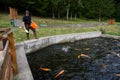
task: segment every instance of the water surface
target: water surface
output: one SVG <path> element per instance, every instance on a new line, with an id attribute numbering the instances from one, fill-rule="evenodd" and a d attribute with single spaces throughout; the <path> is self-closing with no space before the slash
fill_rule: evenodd
<path id="1" fill-rule="evenodd" d="M 94 39 L 89 39 L 77 41 L 73 43 L 67 43 L 54 45 L 44 48 L 33 53 L 27 55 L 27 58 L 34 78 L 34 80 L 120 80 L 120 77 L 115 74 L 120 74 L 120 40 L 117 40 L 109 38 L 92 38 Z M 65 70 L 65 72 L 63 74 L 56 78 L 54 78 L 56 74 L 60 72 L 61 70 Z M 83 57 L 85 56 L 78 58 L 78 56 L 82 54 L 84 54 L 89 56 L 91 58 Z M 52 69 L 49 71 L 44 71 L 39 69 L 41 68 L 47 68 Z"/>

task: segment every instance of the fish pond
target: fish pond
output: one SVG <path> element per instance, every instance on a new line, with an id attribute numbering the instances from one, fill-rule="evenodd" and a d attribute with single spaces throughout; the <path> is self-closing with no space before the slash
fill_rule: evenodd
<path id="1" fill-rule="evenodd" d="M 109 38 L 104 38 L 100 37 L 98 38 L 86 39 L 74 42 L 69 43 L 65 43 L 52 45 L 48 47 L 41 49 L 33 53 L 27 54 L 28 63 L 29 63 L 34 79 L 35 80 L 120 80 L 120 40 Z"/>

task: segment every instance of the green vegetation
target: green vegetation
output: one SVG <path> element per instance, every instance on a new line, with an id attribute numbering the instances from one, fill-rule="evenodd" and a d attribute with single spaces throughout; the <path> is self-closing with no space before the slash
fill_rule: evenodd
<path id="1" fill-rule="evenodd" d="M 96 27 L 82 28 L 67 28 L 69 27 L 61 28 L 46 28 L 42 27 L 37 29 L 38 38 L 39 37 L 51 36 L 56 35 L 64 34 L 79 33 L 84 32 L 97 31 L 102 29 L 105 30 L 106 35 L 107 34 L 116 35 L 120 36 L 120 27 L 116 26 L 103 26 L 105 27 L 101 26 L 100 27 Z M 26 40 L 26 36 L 24 30 L 21 28 L 17 28 L 19 29 L 15 30 L 14 34 L 15 40 L 16 42 L 20 42 Z M 34 37 L 31 31 L 30 34 L 31 39 L 35 38 Z"/>
<path id="2" fill-rule="evenodd" d="M 10 22 L 9 15 L 7 14 L 0 14 L 0 28 L 9 27 L 10 26 Z"/>
<path id="3" fill-rule="evenodd" d="M 52 36 L 55 35 L 68 34 L 75 33 L 88 32 L 93 31 L 104 30 L 106 34 L 116 35 L 120 36 L 120 26 L 116 25 L 111 25 L 113 26 L 108 25 L 110 26 L 106 26 L 92 27 L 85 27 L 81 28 L 75 27 L 76 28 L 72 27 L 63 27 L 65 28 L 61 27 L 63 28 L 59 27 L 60 28 L 56 27 L 57 28 L 53 27 L 55 28 L 47 27 L 39 27 L 37 30 L 38 37 Z M 39 24 L 46 24 L 47 22 L 48 26 L 50 24 L 72 24 L 87 23 L 98 23 L 97 21 L 93 21 L 81 20 L 80 19 L 72 21 L 60 20 L 56 19 L 58 20 L 54 19 L 45 19 L 37 17 L 33 17 L 33 20 Z M 14 30 L 14 34 L 15 42 L 20 42 L 26 40 L 26 35 L 24 30 L 22 29 L 24 28 L 11 28 Z M 7 14 L 0 14 L 1 19 L 0 20 L 0 28 L 3 28 L 10 27 L 9 15 Z M 34 37 L 32 33 L 32 31 L 30 31 L 30 38 L 33 39 L 34 39 Z M 22 17 L 23 16 L 18 17 L 21 19 Z"/>
<path id="4" fill-rule="evenodd" d="M 33 16 L 32 15 L 32 20 L 36 22 L 38 24 L 45 24 L 49 25 L 60 24 L 74 24 L 87 23 L 92 23 L 90 22 L 95 23 L 100 23 L 97 21 L 87 20 L 83 19 L 85 20 L 81 19 L 71 20 L 67 20 L 69 21 L 62 19 L 56 19 L 44 18 Z M 7 27 L 11 26 L 10 23 L 10 16 L 9 15 L 4 13 L 0 13 L 0 28 L 3 27 Z M 21 14 L 18 18 L 22 20 L 23 15 L 22 17 Z"/>
<path id="5" fill-rule="evenodd" d="M 0 10 L 3 11 L 8 11 L 8 8 L 9 6 L 14 7 L 18 9 L 19 13 L 22 13 L 26 11 L 24 10 L 28 10 L 34 15 L 36 15 L 42 17 L 48 17 L 58 19 L 56 18 L 61 19 L 63 18 L 69 20 L 79 18 L 96 19 L 98 20 L 105 19 L 115 18 L 116 20 L 120 20 L 120 16 L 119 15 L 120 11 L 119 9 L 120 5 L 120 1 L 118 0 L 1 0 L 0 3 L 1 7 L 0 5 Z"/>

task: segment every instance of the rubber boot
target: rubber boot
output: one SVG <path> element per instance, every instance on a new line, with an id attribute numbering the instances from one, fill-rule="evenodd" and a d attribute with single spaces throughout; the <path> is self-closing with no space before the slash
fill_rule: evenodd
<path id="1" fill-rule="evenodd" d="M 36 32 L 34 32 L 34 36 L 36 40 L 37 38 L 38 40 Z"/>
<path id="2" fill-rule="evenodd" d="M 27 38 L 29 41 L 29 33 L 26 33 Z"/>

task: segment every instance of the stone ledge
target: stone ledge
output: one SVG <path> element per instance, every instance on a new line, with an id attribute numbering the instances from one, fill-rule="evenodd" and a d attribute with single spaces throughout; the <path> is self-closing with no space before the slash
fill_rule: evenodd
<path id="1" fill-rule="evenodd" d="M 24 46 L 25 52 L 26 53 L 30 53 L 34 51 L 38 51 L 37 50 L 48 46 L 51 45 L 59 43 L 71 42 L 75 42 L 74 41 L 88 38 L 92 38 L 101 36 L 102 33 L 99 31 L 93 31 L 95 32 L 91 32 L 77 33 L 72 34 L 58 35 L 52 36 L 44 37 L 37 39 L 26 41 L 25 41 L 21 43 L 16 44 L 16 49 L 20 47 L 20 46 Z"/>
<path id="2" fill-rule="evenodd" d="M 44 37 L 37 39 L 26 41 L 19 43 L 16 44 L 17 60 L 18 65 L 19 69 L 18 80 L 34 80 L 32 74 L 28 63 L 27 60 L 25 53 L 28 54 L 26 53 L 30 53 L 32 52 L 48 46 L 51 45 L 61 43 L 69 42 L 73 42 L 77 40 L 85 39 L 89 38 L 102 37 L 112 38 L 116 39 L 120 39 L 120 36 L 116 36 L 103 34 L 99 31 L 94 31 L 96 32 L 89 32 L 81 33 L 67 34 L 63 35 L 59 35 Z"/>
<path id="3" fill-rule="evenodd" d="M 101 37 L 104 37 L 116 39 L 120 39 L 120 36 L 110 35 L 106 34 L 102 34 Z"/>

